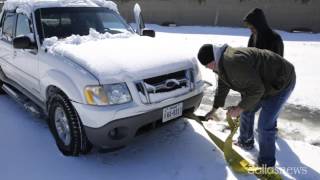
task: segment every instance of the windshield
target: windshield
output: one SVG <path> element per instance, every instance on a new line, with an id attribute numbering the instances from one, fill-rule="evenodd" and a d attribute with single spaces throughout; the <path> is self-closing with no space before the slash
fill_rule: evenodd
<path id="1" fill-rule="evenodd" d="M 63 38 L 68 37 L 72 35 L 88 35 L 90 28 L 94 29 L 98 32 L 103 33 L 108 32 L 112 34 L 122 33 L 127 32 L 133 32 L 131 27 L 125 22 L 119 14 L 106 8 L 96 7 L 76 7 L 78 8 L 70 7 L 60 7 L 58 8 L 45 8 L 39 9 L 35 12 L 37 21 L 37 27 L 38 31 L 41 41 L 45 38 L 49 38 L 55 36 L 59 38 Z"/>

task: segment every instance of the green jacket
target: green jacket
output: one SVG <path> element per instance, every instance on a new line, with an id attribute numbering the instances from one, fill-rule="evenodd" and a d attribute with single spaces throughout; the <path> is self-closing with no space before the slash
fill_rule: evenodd
<path id="1" fill-rule="evenodd" d="M 238 105 L 245 110 L 252 110 L 255 106 L 261 99 L 276 95 L 281 91 L 288 87 L 289 84 L 296 78 L 295 73 L 294 66 L 289 62 L 277 54 L 267 50 L 263 50 L 255 48 L 235 48 L 227 47 L 221 57 L 218 66 L 218 74 L 219 78 L 214 101 L 214 107 L 216 108 L 224 106 L 226 98 L 230 89 L 240 92 L 242 98 Z"/>

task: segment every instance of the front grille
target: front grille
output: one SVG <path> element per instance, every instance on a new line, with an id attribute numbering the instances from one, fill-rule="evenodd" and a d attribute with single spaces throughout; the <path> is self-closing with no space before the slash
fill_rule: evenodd
<path id="1" fill-rule="evenodd" d="M 136 87 L 139 93 L 141 99 L 143 103 L 155 103 L 164 100 L 173 96 L 177 96 L 183 94 L 192 90 L 193 88 L 193 75 L 192 70 L 182 70 L 184 71 L 179 71 L 159 76 L 148 78 L 140 81 L 136 83 Z"/>
<path id="2" fill-rule="evenodd" d="M 184 70 L 182 71 L 180 71 L 164 75 L 159 76 L 146 79 L 143 81 L 149 84 L 157 84 L 162 83 L 167 80 L 170 79 L 181 79 L 185 78 L 186 74 L 186 71 Z"/>

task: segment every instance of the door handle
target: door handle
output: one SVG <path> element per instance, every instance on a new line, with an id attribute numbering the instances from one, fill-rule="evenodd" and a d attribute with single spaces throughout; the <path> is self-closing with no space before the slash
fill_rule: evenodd
<path id="1" fill-rule="evenodd" d="M 15 50 L 13 53 L 14 58 L 15 57 L 17 56 L 17 52 Z"/>

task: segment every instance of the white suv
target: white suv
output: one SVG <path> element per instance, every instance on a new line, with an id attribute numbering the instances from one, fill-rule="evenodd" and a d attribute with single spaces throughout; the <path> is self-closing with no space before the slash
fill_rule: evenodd
<path id="1" fill-rule="evenodd" d="M 88 153 L 93 145 L 102 148 L 116 148 L 126 145 L 137 133 L 139 129 L 147 125 L 161 124 L 181 116 L 185 110 L 194 110 L 198 107 L 203 96 L 203 83 L 195 58 L 189 56 L 184 52 L 176 52 L 174 42 L 164 42 L 160 39 L 142 35 L 155 36 L 154 31 L 144 29 L 142 18 L 139 7 L 135 8 L 135 16 L 138 23 L 138 30 L 133 30 L 122 18 L 119 14 L 116 6 L 113 2 L 101 0 L 68 1 L 21 1 L 10 1 L 5 2 L 1 17 L 0 40 L 0 83 L 4 91 L 13 96 L 20 94 L 34 102 L 44 113 L 47 117 L 50 129 L 61 152 L 65 155 L 75 156 L 81 153 Z"/>

